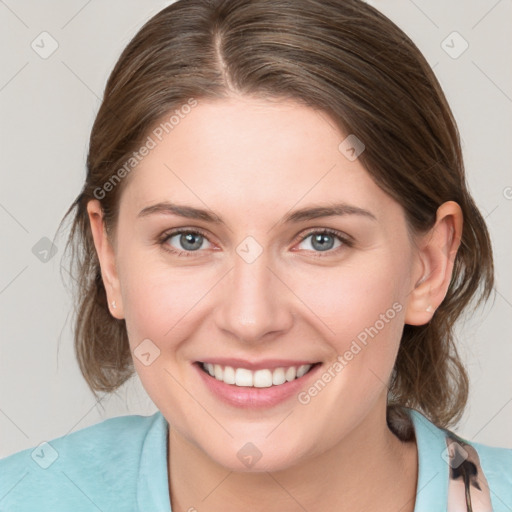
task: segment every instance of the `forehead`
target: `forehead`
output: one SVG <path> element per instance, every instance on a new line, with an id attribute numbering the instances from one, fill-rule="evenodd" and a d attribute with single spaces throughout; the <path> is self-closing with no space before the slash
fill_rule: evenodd
<path id="1" fill-rule="evenodd" d="M 170 124 L 165 125 L 171 116 L 167 116 L 149 134 L 154 146 L 135 168 L 121 199 L 121 207 L 139 210 L 155 202 L 178 200 L 200 207 L 236 208 L 237 213 L 250 212 L 273 213 L 269 208 L 290 209 L 297 204 L 345 201 L 363 208 L 372 206 L 374 211 L 384 207 L 391 199 L 373 181 L 358 159 L 350 161 L 339 148 L 348 135 L 341 132 L 326 113 L 289 100 L 272 101 L 242 97 L 213 101 L 197 100 L 197 104 Z"/>

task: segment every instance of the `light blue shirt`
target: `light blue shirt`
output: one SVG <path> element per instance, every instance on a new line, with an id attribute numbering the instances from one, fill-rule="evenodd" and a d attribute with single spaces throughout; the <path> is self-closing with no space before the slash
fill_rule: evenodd
<path id="1" fill-rule="evenodd" d="M 161 413 L 157 412 L 151 416 L 129 415 L 110 419 L 32 448 L 21 451 L 0 460 L 0 512 L 6 512 L 131 512 L 171 512 L 168 479 L 167 456 L 168 425 Z M 445 431 L 438 428 L 419 413 L 411 410 L 410 414 L 413 422 L 418 450 L 419 469 L 415 512 L 439 512 L 446 511 L 450 467 L 443 456 L 446 451 Z M 477 443 L 469 443 L 477 450 L 483 471 L 489 485 L 494 512 L 512 512 L 512 450 L 491 447 Z"/>

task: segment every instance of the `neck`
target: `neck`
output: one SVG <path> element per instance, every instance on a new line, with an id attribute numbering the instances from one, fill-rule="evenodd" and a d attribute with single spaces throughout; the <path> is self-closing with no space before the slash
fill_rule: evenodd
<path id="1" fill-rule="evenodd" d="M 385 404 L 369 414 L 351 433 L 330 449 L 318 456 L 304 460 L 284 470 L 269 472 L 234 472 L 216 463 L 201 450 L 174 430 L 170 428 L 169 451 L 172 455 L 169 459 L 170 491 L 173 512 L 187 512 L 197 510 L 208 512 L 229 512 L 244 509 L 272 512 L 292 510 L 355 511 L 368 510 L 414 512 L 417 476 L 417 450 L 415 441 L 402 442 L 387 428 Z"/>

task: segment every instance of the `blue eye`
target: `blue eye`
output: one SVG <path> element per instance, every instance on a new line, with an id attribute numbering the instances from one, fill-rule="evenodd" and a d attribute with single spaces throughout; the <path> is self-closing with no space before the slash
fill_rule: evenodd
<path id="1" fill-rule="evenodd" d="M 344 242 L 339 240 L 340 238 L 324 231 L 317 231 L 304 237 L 301 241 L 301 243 L 311 237 L 310 245 L 316 250 L 323 252 L 328 251 L 333 248 L 337 238 L 340 242 L 339 246 Z"/>
<path id="2" fill-rule="evenodd" d="M 315 252 L 335 252 L 344 246 L 350 246 L 351 244 L 348 238 L 342 234 L 334 230 L 328 229 L 323 229 L 325 230 L 313 231 L 302 237 L 300 241 L 301 243 L 311 238 L 310 245 L 311 249 L 305 249 L 308 250 L 312 250 Z M 334 247 L 336 241 L 339 241 L 338 245 Z"/>
<path id="3" fill-rule="evenodd" d="M 201 252 L 200 250 L 205 242 L 210 243 L 206 235 L 200 231 L 185 228 L 181 228 L 163 234 L 159 240 L 164 249 L 178 256 L 183 256 L 188 257 Z M 302 243 L 311 238 L 310 247 L 304 250 L 314 253 L 315 256 L 325 256 L 321 253 L 327 253 L 326 256 L 337 252 L 346 246 L 351 247 L 352 243 L 351 238 L 338 231 L 327 228 L 319 230 L 313 231 L 301 236 L 299 243 Z"/>
<path id="4" fill-rule="evenodd" d="M 163 239 L 161 241 L 162 244 L 166 244 L 169 250 L 174 253 L 187 256 L 192 252 L 197 252 L 201 247 L 203 243 L 207 239 L 201 232 L 183 229 L 181 230 L 176 230 L 170 233 L 165 234 Z M 179 246 L 177 247 L 170 242 L 175 237 Z"/>

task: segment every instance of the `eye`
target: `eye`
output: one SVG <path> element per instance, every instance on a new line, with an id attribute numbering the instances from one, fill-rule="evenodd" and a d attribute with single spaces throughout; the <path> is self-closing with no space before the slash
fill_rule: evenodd
<path id="1" fill-rule="evenodd" d="M 186 229 L 182 228 L 183 229 L 177 229 L 163 234 L 160 240 L 160 244 L 167 250 L 180 256 L 190 256 L 192 252 L 197 252 L 201 249 L 204 242 L 208 240 L 202 232 L 195 230 Z"/>
<path id="2" fill-rule="evenodd" d="M 312 250 L 315 252 L 326 252 L 335 253 L 344 248 L 344 246 L 351 246 L 352 243 L 349 237 L 340 232 L 326 228 L 321 230 L 311 231 L 308 234 L 301 236 L 300 243 L 306 242 L 309 238 L 311 240 L 306 244 L 311 247 L 306 247 L 306 250 Z M 339 245 L 335 246 L 335 245 L 337 240 Z M 320 253 L 318 256 L 322 256 Z"/>

